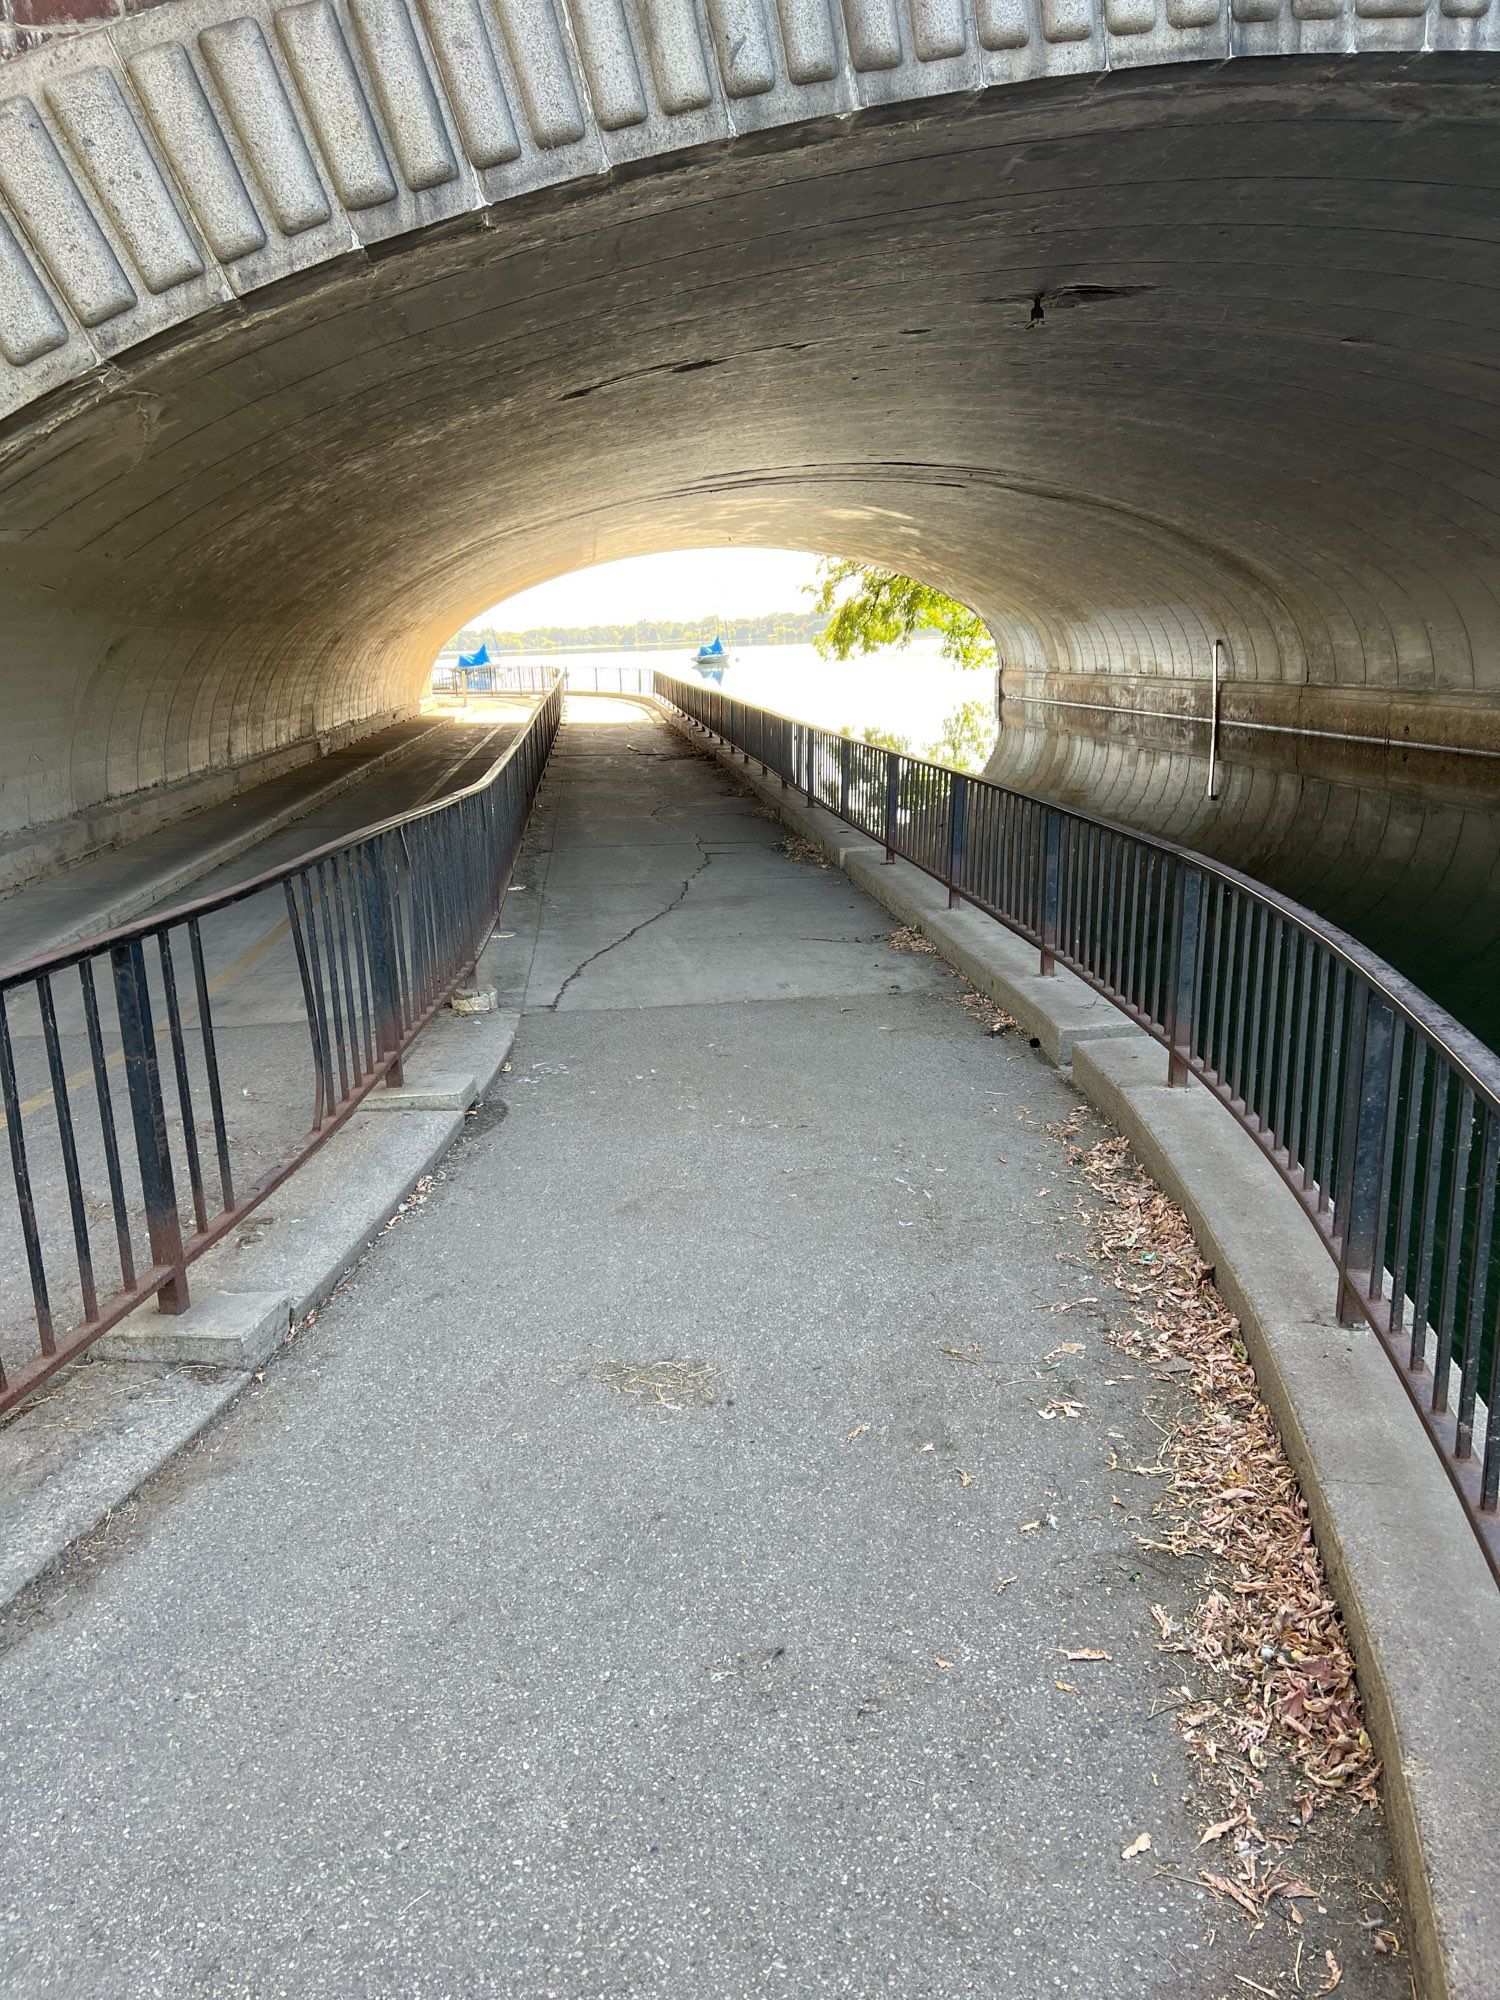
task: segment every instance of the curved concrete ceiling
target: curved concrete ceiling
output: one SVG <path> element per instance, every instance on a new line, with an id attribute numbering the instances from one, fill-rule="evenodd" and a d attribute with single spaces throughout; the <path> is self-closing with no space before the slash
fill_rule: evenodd
<path id="1" fill-rule="evenodd" d="M 0 830 L 108 825 L 107 801 L 188 803 L 218 770 L 245 776 L 410 707 L 440 639 L 497 595 L 577 566 L 639 551 L 733 540 L 849 552 L 918 572 L 966 597 L 994 623 L 1012 684 L 1033 696 L 1197 712 L 1212 637 L 1232 650 L 1231 713 L 1276 724 L 1447 743 L 1500 746 L 1493 453 L 1500 114 L 1493 103 L 1499 0 L 1123 0 L 844 0 L 705 0 L 494 0 L 351 0 L 232 12 L 218 0 L 179 0 L 9 65 L 0 119 L 0 344 L 12 414 L 0 442 L 0 572 L 6 641 Z"/>

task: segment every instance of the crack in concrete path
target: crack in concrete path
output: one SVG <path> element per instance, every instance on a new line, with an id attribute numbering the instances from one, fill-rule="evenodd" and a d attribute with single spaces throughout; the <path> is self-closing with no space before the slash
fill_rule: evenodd
<path id="1" fill-rule="evenodd" d="M 572 984 L 592 965 L 674 911 L 684 900 L 692 884 L 709 867 L 712 857 L 696 834 L 692 838 L 701 858 L 698 866 L 685 878 L 680 889 L 665 906 L 583 960 L 564 980 L 544 1011 L 557 1011 L 564 995 Z"/>

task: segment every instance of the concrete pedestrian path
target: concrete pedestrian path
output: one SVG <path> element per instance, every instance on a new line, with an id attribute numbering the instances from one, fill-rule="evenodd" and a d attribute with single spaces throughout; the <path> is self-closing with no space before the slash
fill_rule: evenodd
<path id="1" fill-rule="evenodd" d="M 1169 1717 L 1184 1663 L 1156 1651 L 1152 1603 L 1180 1611 L 1193 1578 L 1138 1538 L 1107 1460 L 1151 1461 L 1160 1385 L 1103 1339 L 1116 1303 L 1089 1262 L 1075 1171 L 1054 1132 L 1077 1098 L 1017 1037 L 986 1035 L 937 960 L 891 949 L 889 919 L 839 873 L 787 855 L 785 833 L 676 734 L 631 705 L 573 702 L 506 913 L 505 979 L 525 1010 L 509 1073 L 432 1189 L 230 1416 L 118 1520 L 9 1634 L 0 1717 L 7 1829 L 0 1851 L 0 1992 L 15 1995 L 564 2000 L 745 2000 L 762 1995 L 1196 1996 L 1291 1991 L 1286 1925 L 1255 1931 L 1196 1887 L 1194 1777 Z"/>

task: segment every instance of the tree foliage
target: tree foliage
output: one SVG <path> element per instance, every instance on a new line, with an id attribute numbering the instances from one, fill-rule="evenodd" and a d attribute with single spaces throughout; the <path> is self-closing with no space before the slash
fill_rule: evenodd
<path id="1" fill-rule="evenodd" d="M 823 656 L 841 659 L 908 642 L 920 631 L 933 630 L 943 634 L 942 655 L 967 668 L 993 667 L 997 658 L 994 643 L 985 622 L 967 607 L 934 588 L 892 570 L 844 558 L 822 558 L 815 593 L 815 610 L 828 616 L 828 624 L 814 642 Z"/>

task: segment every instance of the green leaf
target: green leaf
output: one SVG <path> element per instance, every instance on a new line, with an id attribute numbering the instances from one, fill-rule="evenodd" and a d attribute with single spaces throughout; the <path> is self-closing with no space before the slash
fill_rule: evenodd
<path id="1" fill-rule="evenodd" d="M 816 610 L 828 616 L 828 624 L 814 642 L 824 657 L 842 659 L 909 642 L 919 631 L 932 630 L 943 634 L 942 655 L 966 668 L 992 668 L 997 660 L 994 642 L 984 621 L 973 611 L 936 589 L 892 570 L 844 558 L 822 558 L 817 583 L 811 587 Z"/>

